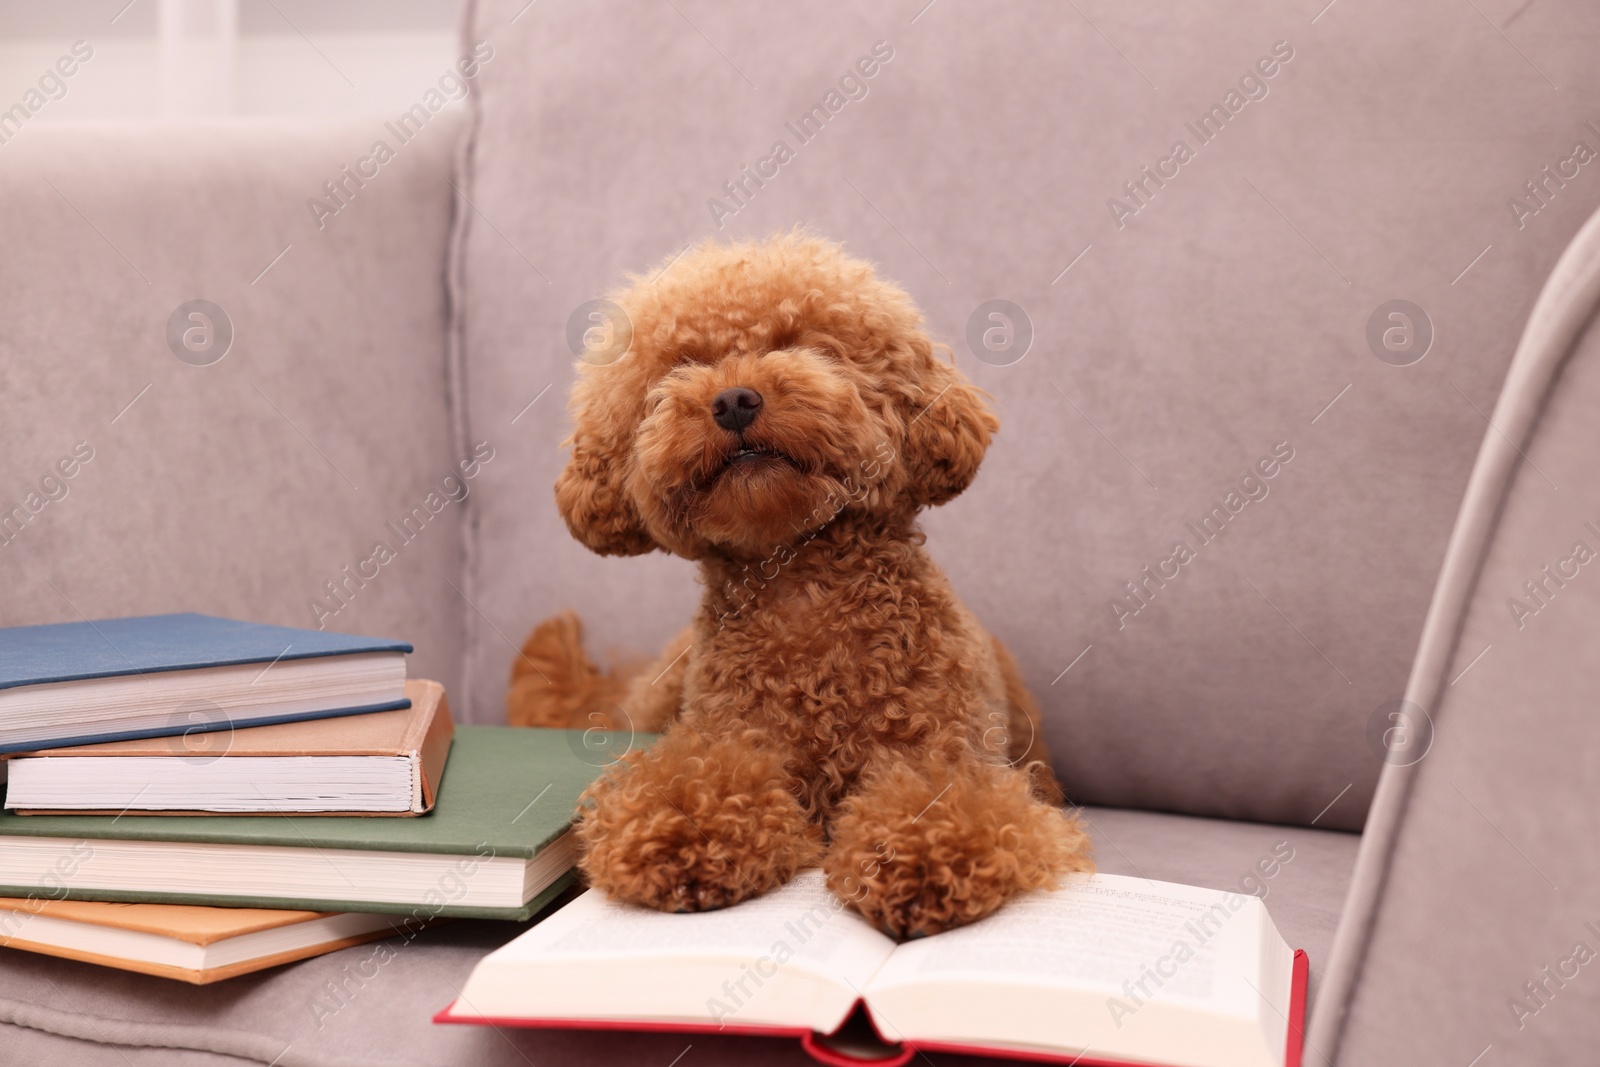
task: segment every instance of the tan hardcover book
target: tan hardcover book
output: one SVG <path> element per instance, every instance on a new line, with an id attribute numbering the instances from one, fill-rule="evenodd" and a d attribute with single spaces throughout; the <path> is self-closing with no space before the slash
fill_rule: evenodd
<path id="1" fill-rule="evenodd" d="M 311 815 L 419 815 L 433 808 L 455 730 L 442 685 L 414 678 L 404 684 L 411 708 L 272 725 L 54 749 L 10 755 L 6 807 L 20 814 L 146 814 L 289 813 Z"/>
<path id="2" fill-rule="evenodd" d="M 0 898 L 0 946 L 82 961 L 197 984 L 205 984 L 397 934 L 413 935 L 419 924 L 395 915 L 13 898 Z"/>

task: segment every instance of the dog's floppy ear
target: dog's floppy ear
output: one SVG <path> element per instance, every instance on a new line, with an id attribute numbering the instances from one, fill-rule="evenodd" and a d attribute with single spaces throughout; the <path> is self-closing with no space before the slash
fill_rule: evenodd
<path id="1" fill-rule="evenodd" d="M 575 421 L 571 455 L 555 486 L 556 503 L 573 536 L 593 551 L 603 555 L 641 555 L 658 547 L 645 530 L 639 514 L 624 488 L 635 420 L 604 392 L 590 373 L 585 375 L 574 390 L 571 407 Z"/>
<path id="2" fill-rule="evenodd" d="M 981 394 L 954 367 L 935 358 L 929 353 L 918 353 L 922 366 L 923 398 L 912 413 L 907 427 L 905 443 L 909 495 L 918 506 L 935 506 L 947 502 L 965 490 L 975 476 L 994 432 L 999 429 L 999 422 L 984 402 Z"/>

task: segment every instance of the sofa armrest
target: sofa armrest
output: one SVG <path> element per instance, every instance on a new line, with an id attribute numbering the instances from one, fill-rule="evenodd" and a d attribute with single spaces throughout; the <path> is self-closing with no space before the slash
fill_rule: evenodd
<path id="1" fill-rule="evenodd" d="M 1547 281 L 1518 347 L 1474 469 L 1429 613 L 1369 822 L 1309 1036 L 1307 1063 L 1475 1063 L 1492 1045 L 1503 1062 L 1586 1063 L 1600 1037 L 1600 981 L 1577 975 L 1600 951 L 1600 919 L 1592 889 L 1600 878 L 1600 719 L 1593 710 L 1600 674 L 1593 643 L 1600 626 L 1600 545 L 1600 430 L 1592 415 L 1600 399 L 1600 334 L 1592 323 L 1600 298 L 1600 218 L 1597 213 L 1576 237 Z"/>
<path id="2" fill-rule="evenodd" d="M 0 203 L 5 204 L 4 327 L 0 334 L 0 585 L 0 626 L 182 610 L 406 638 L 416 645 L 412 674 L 459 681 L 461 600 L 453 588 L 461 552 L 458 452 L 448 404 L 446 256 L 455 197 L 449 176 L 462 123 L 443 112 L 402 144 L 380 119 L 330 123 L 34 124 L 0 147 Z M 389 559 L 374 563 L 378 544 L 389 545 Z"/>

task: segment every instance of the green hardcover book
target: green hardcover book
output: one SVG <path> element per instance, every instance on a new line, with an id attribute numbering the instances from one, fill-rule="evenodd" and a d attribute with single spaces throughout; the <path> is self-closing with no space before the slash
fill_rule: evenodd
<path id="1" fill-rule="evenodd" d="M 252 816 L 24 816 L 0 812 L 0 896 L 367 912 L 521 920 L 529 918 L 572 882 L 575 851 L 569 828 L 580 793 L 602 770 L 577 732 L 488 726 L 459 726 L 432 813 L 414 818 Z"/>

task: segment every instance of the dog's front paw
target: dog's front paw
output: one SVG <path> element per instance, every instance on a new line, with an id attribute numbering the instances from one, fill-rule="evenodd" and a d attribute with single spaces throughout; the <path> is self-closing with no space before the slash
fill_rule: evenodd
<path id="1" fill-rule="evenodd" d="M 844 805 L 833 831 L 833 845 L 824 862 L 830 888 L 878 928 L 898 939 L 930 935 L 983 918 L 1018 893 L 1053 885 L 1058 874 L 1091 869 L 1088 840 L 1072 816 L 1033 797 L 1028 778 L 1019 771 L 974 760 L 965 763 L 934 762 L 922 767 L 900 762 L 879 768 Z"/>
<path id="2" fill-rule="evenodd" d="M 591 787 L 584 799 L 577 828 L 581 851 L 580 868 L 591 884 L 618 898 L 665 911 L 700 911 L 725 907 L 783 884 L 801 867 L 815 862 L 820 852 L 819 835 L 792 794 L 778 759 L 735 740 L 708 742 L 683 729 L 667 733 L 647 752 L 632 754 Z"/>

